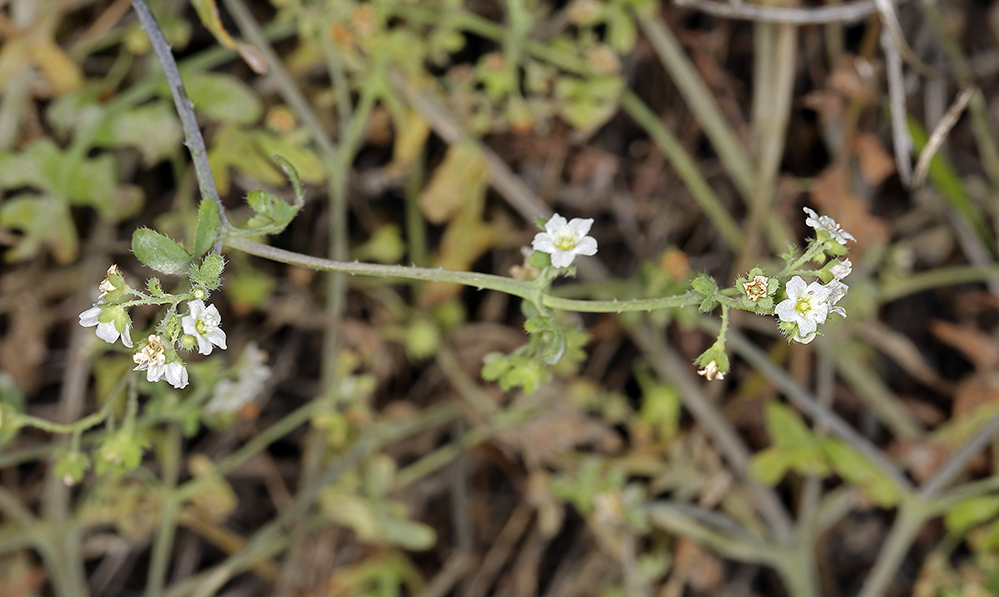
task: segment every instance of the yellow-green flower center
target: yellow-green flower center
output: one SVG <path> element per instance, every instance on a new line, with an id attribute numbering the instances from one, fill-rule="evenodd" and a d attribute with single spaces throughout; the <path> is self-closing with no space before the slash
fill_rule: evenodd
<path id="1" fill-rule="evenodd" d="M 562 236 L 557 238 L 555 244 L 556 248 L 561 251 L 568 251 L 574 248 L 576 244 L 575 239 L 571 236 Z"/>

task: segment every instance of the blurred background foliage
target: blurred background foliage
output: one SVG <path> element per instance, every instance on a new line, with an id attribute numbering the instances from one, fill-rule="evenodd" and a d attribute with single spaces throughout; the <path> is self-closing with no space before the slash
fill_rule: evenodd
<path id="1" fill-rule="evenodd" d="M 872 8 L 851 22 L 784 23 L 710 16 L 716 3 L 595 0 L 158 1 L 150 4 L 176 56 L 208 146 L 208 160 L 233 221 L 243 224 L 253 215 L 241 198 L 254 189 L 292 196 L 274 154 L 295 164 L 308 201 L 291 227 L 268 242 L 286 249 L 340 259 L 523 275 L 535 217 L 593 217 L 601 252 L 579 264 L 579 278 L 557 286 L 561 296 L 612 299 L 658 297 L 685 291 L 696 272 L 708 272 L 725 286 L 756 265 L 779 267 L 778 255 L 805 238 L 802 204 L 832 216 L 856 237 L 847 313 L 812 345 L 788 345 L 769 318 L 734 315 L 733 370 L 724 381 L 701 382 L 691 361 L 713 342 L 712 322 L 691 309 L 619 314 L 561 314 L 574 356 L 553 368 L 525 360 L 514 382 L 534 392 L 506 391 L 479 376 L 487 354 L 508 355 L 526 341 L 520 307 L 506 295 L 449 285 L 327 276 L 230 252 L 219 306 L 231 351 L 189 364 L 192 383 L 184 392 L 135 376 L 130 356 L 75 324 L 111 262 L 139 287 L 149 274 L 128 251 L 132 231 L 149 225 L 191 248 L 200 196 L 169 89 L 127 0 L 8 0 L 0 17 L 0 472 L 0 595 L 249 595 L 424 596 L 989 595 L 999 593 L 999 507 L 995 431 L 999 413 L 996 220 L 999 216 L 999 152 L 995 147 L 999 12 L 982 2 L 899 7 L 899 29 L 910 45 L 903 90 L 909 114 L 889 102 L 885 80 L 901 41 L 879 46 L 883 21 Z M 919 151 L 960 88 L 977 85 L 967 110 L 929 166 L 926 185 L 911 189 L 897 169 L 889 113 L 901 118 Z M 839 417 L 803 415 L 798 395 Z M 154 310 L 132 313 L 137 331 L 152 325 Z"/>

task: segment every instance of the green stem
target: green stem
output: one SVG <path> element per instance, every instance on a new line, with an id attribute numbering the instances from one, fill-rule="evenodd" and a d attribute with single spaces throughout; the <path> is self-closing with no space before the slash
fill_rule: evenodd
<path id="1" fill-rule="evenodd" d="M 499 291 L 528 300 L 537 300 L 538 290 L 533 283 L 495 275 L 472 272 L 462 272 L 437 268 L 423 268 L 407 266 L 374 264 L 357 262 L 350 263 L 330 260 L 301 254 L 266 245 L 234 235 L 225 239 L 224 245 L 257 256 L 318 271 L 326 271 L 385 278 L 396 278 L 409 280 L 447 282 L 473 287 Z M 584 312 L 618 313 L 632 311 L 649 311 L 665 308 L 673 308 L 697 304 L 701 296 L 693 291 L 679 295 L 661 298 L 620 301 L 564 299 L 542 292 L 541 305 L 551 308 Z"/>

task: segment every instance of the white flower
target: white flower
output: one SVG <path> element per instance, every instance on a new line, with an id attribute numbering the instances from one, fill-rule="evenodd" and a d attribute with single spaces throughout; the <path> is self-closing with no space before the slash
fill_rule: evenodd
<path id="1" fill-rule="evenodd" d="M 841 280 L 848 276 L 852 271 L 852 262 L 848 259 L 839 262 L 829 270 L 835 280 Z"/>
<path id="2" fill-rule="evenodd" d="M 179 360 L 166 361 L 165 347 L 160 336 L 156 335 L 150 335 L 147 340 L 147 344 L 133 355 L 133 360 L 136 364 L 135 371 L 147 371 L 147 381 L 152 382 L 165 380 L 176 388 L 181 389 L 188 385 L 188 375 L 185 365 Z"/>
<path id="3" fill-rule="evenodd" d="M 803 209 L 808 216 L 805 223 L 817 231 L 822 230 L 826 230 L 831 236 L 831 237 L 842 245 L 845 245 L 847 240 L 857 241 L 850 233 L 846 231 L 834 220 L 830 217 L 826 216 L 820 216 L 814 211 L 805 206 Z"/>
<path id="4" fill-rule="evenodd" d="M 834 279 L 824 286 L 829 292 L 829 296 L 826 302 L 830 305 L 829 312 L 838 314 L 846 318 L 846 313 L 843 307 L 834 306 L 847 294 L 848 289 L 847 285 L 838 279 Z"/>
<path id="5" fill-rule="evenodd" d="M 234 381 L 227 379 L 220 380 L 215 386 L 212 399 L 205 405 L 205 412 L 212 414 L 219 413 L 223 414 L 240 411 L 243 407 L 253 401 L 264 388 L 264 382 L 270 377 L 270 370 L 265 364 L 268 355 L 258 348 L 256 344 L 251 342 L 247 345 L 238 365 L 238 379 Z"/>
<path id="6" fill-rule="evenodd" d="M 196 338 L 198 345 L 198 352 L 204 355 L 209 355 L 212 351 L 212 344 L 226 350 L 226 334 L 218 327 L 221 319 L 217 309 L 214 305 L 205 306 L 204 302 L 199 298 L 188 303 L 189 315 L 182 318 L 182 325 L 184 332 Z"/>
<path id="7" fill-rule="evenodd" d="M 96 326 L 96 335 L 101 339 L 110 344 L 114 344 L 120 336 L 123 344 L 130 349 L 134 346 L 130 336 L 130 325 L 126 323 L 122 332 L 117 329 L 114 316 L 107 322 L 100 322 L 100 315 L 106 310 L 99 305 L 102 303 L 97 303 L 91 308 L 83 312 L 79 316 L 79 322 L 82 327 L 91 327 Z"/>
<path id="8" fill-rule="evenodd" d="M 810 342 L 815 336 L 818 324 L 824 323 L 830 310 L 829 298 L 833 289 L 815 282 L 806 286 L 805 281 L 799 276 L 795 276 L 784 286 L 788 298 L 778 304 L 775 308 L 775 314 L 784 322 L 796 323 L 797 331 L 793 336 L 794 340 L 804 343 Z"/>
<path id="9" fill-rule="evenodd" d="M 714 379 L 723 380 L 726 373 L 718 370 L 716 361 L 712 360 L 703 368 L 698 370 L 698 374 L 705 377 L 708 381 Z"/>
<path id="10" fill-rule="evenodd" d="M 746 297 L 750 299 L 754 303 L 767 296 L 768 290 L 769 280 L 766 276 L 758 275 L 754 277 L 753 281 L 744 283 L 743 286 Z"/>
<path id="11" fill-rule="evenodd" d="M 575 218 L 568 222 L 560 215 L 554 214 L 545 225 L 545 232 L 537 233 L 533 240 L 532 245 L 534 250 L 550 254 L 552 265 L 559 268 L 570 266 L 576 255 L 593 256 L 597 251 L 597 243 L 595 239 L 587 235 L 593 223 L 593 219 L 585 219 Z"/>

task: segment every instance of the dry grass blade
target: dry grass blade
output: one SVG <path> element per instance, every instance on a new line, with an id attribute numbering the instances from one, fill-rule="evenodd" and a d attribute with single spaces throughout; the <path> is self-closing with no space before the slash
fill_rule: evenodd
<path id="1" fill-rule="evenodd" d="M 932 159 L 942 146 L 947 136 L 962 114 L 975 94 L 981 92 L 976 86 L 968 86 L 962 90 L 933 131 L 919 156 L 912 180 L 913 188 L 919 188 L 924 184 Z"/>

